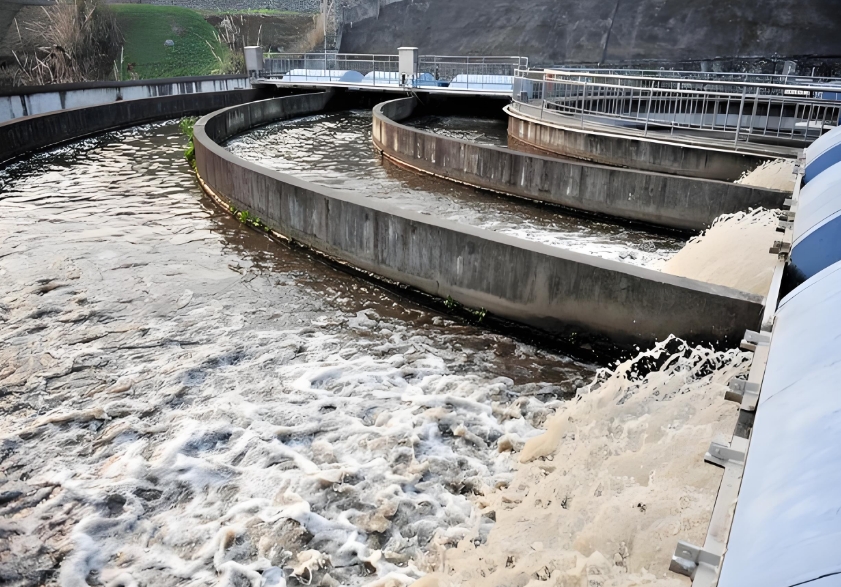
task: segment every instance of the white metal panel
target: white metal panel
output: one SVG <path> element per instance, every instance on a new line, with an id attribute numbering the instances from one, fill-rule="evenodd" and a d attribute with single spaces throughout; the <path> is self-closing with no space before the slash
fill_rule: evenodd
<path id="1" fill-rule="evenodd" d="M 796 289 L 784 299 L 779 308 L 744 475 L 728 546 L 718 587 L 788 587 L 829 577 L 841 572 L 841 383 L 841 266 L 840 262 L 823 271 Z"/>
<path id="2" fill-rule="evenodd" d="M 401 75 L 405 75 L 407 80 L 411 81 L 414 76 L 416 75 L 418 66 L 418 47 L 398 47 L 399 72 Z"/>
<path id="3" fill-rule="evenodd" d="M 793 240 L 795 244 L 810 233 L 814 228 L 841 211 L 841 162 L 830 167 L 801 189 L 793 229 Z"/>
<path id="4" fill-rule="evenodd" d="M 263 70 L 264 66 L 263 62 L 264 60 L 264 55 L 262 47 L 258 46 L 249 46 L 244 47 L 244 51 L 246 70 L 250 72 L 252 71 L 259 72 Z"/>
<path id="5" fill-rule="evenodd" d="M 293 69 L 283 76 L 282 81 L 287 82 L 362 82 L 364 78 L 361 73 L 351 70 L 321 70 L 299 69 Z"/>
<path id="6" fill-rule="evenodd" d="M 837 127 L 824 134 L 812 143 L 805 151 L 805 163 L 808 165 L 818 158 L 818 157 L 834 147 L 841 144 L 841 127 Z"/>

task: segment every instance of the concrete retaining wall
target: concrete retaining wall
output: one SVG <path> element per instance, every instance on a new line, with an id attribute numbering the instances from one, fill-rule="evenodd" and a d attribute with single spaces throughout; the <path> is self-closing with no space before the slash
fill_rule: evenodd
<path id="1" fill-rule="evenodd" d="M 509 117 L 509 139 L 542 152 L 610 165 L 697 178 L 734 181 L 740 178 L 743 173 L 755 168 L 772 157 L 715 150 L 647 139 L 613 135 L 557 125 L 545 124 L 522 115 L 512 108 L 506 107 Z"/>
<path id="2" fill-rule="evenodd" d="M 249 78 L 240 76 L 206 76 L 137 81 L 61 84 L 45 86 L 14 87 L 0 90 L 0 122 L 28 116 L 67 109 L 93 106 L 121 101 L 184 94 L 227 91 L 237 89 L 246 89 L 250 87 Z"/>
<path id="3" fill-rule="evenodd" d="M 422 170 L 476 186 L 584 211 L 683 230 L 701 231 L 720 215 L 757 207 L 780 208 L 786 196 L 783 192 L 724 182 L 689 178 L 588 164 L 535 155 L 449 138 L 402 125 L 395 122 L 410 117 L 418 105 L 416 98 L 402 98 L 379 105 L 374 109 L 373 138 L 376 147 L 392 158 Z"/>
<path id="4" fill-rule="evenodd" d="M 198 171 L 208 187 L 238 208 L 251 211 L 273 229 L 298 242 L 364 270 L 401 282 L 438 297 L 450 297 L 470 308 L 485 308 L 491 313 L 553 334 L 591 333 L 609 338 L 619 345 L 647 344 L 673 333 L 688 340 L 730 346 L 737 344 L 746 329 L 758 326 L 763 297 L 560 249 L 399 209 L 357 193 L 344 192 L 319 186 L 235 157 L 219 144 L 233 135 L 274 120 L 315 112 L 328 102 L 322 93 L 273 99 L 232 107 L 203 117 L 193 129 Z"/>
<path id="5" fill-rule="evenodd" d="M 224 107 L 257 99 L 266 95 L 262 90 L 234 90 L 232 91 L 189 94 L 116 102 L 99 106 L 70 109 L 0 123 L 0 163 L 58 144 L 87 136 L 134 125 L 172 118 L 201 114 Z"/>

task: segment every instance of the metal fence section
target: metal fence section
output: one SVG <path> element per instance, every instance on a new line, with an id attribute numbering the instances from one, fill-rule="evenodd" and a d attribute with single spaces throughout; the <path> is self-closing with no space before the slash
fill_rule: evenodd
<path id="1" fill-rule="evenodd" d="M 769 74 L 738 72 L 712 72 L 681 70 L 672 70 L 660 69 L 656 70 L 636 69 L 618 69 L 560 66 L 548 69 L 586 75 L 611 76 L 619 76 L 626 79 L 631 78 L 657 78 L 662 79 L 736 82 L 745 82 L 761 84 L 790 85 L 841 85 L 841 78 L 807 76 L 788 74 Z"/>
<path id="2" fill-rule="evenodd" d="M 441 80 L 451 82 L 459 76 L 501 76 L 513 78 L 517 71 L 528 66 L 528 59 L 524 57 L 480 56 L 420 56 L 418 66 L 419 73 L 428 73 Z"/>
<path id="3" fill-rule="evenodd" d="M 264 62 L 264 69 L 263 76 L 270 79 L 282 78 L 292 72 L 303 77 L 312 76 L 309 72 L 318 71 L 354 71 L 365 75 L 372 72 L 397 72 L 399 63 L 398 55 L 350 54 L 344 54 L 332 52 L 324 53 L 267 53 Z"/>
<path id="4" fill-rule="evenodd" d="M 797 77 L 797 83 L 769 83 L 752 74 L 727 74 L 692 72 L 693 77 L 677 77 L 674 72 L 657 71 L 655 75 L 634 75 L 642 72 L 617 73 L 613 70 L 529 70 L 521 68 L 515 76 L 513 88 L 514 108 L 524 114 L 550 120 L 555 118 L 568 124 L 571 119 L 581 125 L 605 125 L 629 134 L 693 134 L 712 139 L 733 141 L 734 148 L 745 142 L 799 146 L 810 143 L 826 131 L 838 125 L 841 114 L 841 80 Z"/>
<path id="5" fill-rule="evenodd" d="M 486 89 L 511 92 L 515 72 L 528 66 L 528 58 L 501 56 L 419 56 L 414 79 L 403 80 L 400 76 L 398 55 L 351 54 L 330 52 L 318 53 L 270 53 L 265 56 L 261 78 L 293 82 L 314 82 L 361 83 L 371 85 L 406 85 L 412 87 L 451 87 L 455 89 Z"/>

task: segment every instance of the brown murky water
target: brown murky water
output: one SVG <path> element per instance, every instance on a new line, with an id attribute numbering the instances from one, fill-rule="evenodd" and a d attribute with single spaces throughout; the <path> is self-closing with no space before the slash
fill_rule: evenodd
<path id="1" fill-rule="evenodd" d="M 250 131 L 229 141 L 227 147 L 234 154 L 267 167 L 324 185 L 356 192 L 387 201 L 399 207 L 579 252 L 656 269 L 685 245 L 685 239 L 672 233 L 657 233 L 640 228 L 567 213 L 557 208 L 494 194 L 445 180 L 405 170 L 379 158 L 371 143 L 371 112 L 362 110 L 317 115 L 278 123 Z M 466 128 L 470 119 L 457 119 L 453 122 L 439 122 L 446 128 Z M 433 119 L 424 124 L 429 128 L 439 123 Z"/>
<path id="2" fill-rule="evenodd" d="M 295 585 L 300 583 L 360 585 L 389 576 L 402 585 L 436 565 L 442 549 L 477 527 L 481 541 L 493 522 L 476 514 L 474 497 L 511 478 L 512 459 L 496 450 L 501 438 L 515 446 L 533 435 L 566 395 L 592 376 L 594 368 L 437 315 L 325 265 L 300 250 L 287 248 L 247 229 L 216 209 L 200 192 L 181 155 L 186 143 L 173 122 L 136 128 L 91 139 L 35 157 L 0 172 L 0 577 L 8 585 Z M 292 124 L 297 159 L 322 160 L 320 149 L 306 150 L 305 132 Z"/>

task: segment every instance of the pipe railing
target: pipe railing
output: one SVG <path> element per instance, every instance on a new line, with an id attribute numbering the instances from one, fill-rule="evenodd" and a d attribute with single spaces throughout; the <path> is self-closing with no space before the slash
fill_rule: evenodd
<path id="1" fill-rule="evenodd" d="M 404 80 L 399 79 L 399 55 L 326 53 L 268 53 L 264 60 L 264 70 L 260 74 L 261 78 L 304 82 L 363 83 L 370 85 L 448 86 L 453 83 L 462 89 L 482 89 L 489 86 L 505 86 L 509 92 L 515 72 L 528 67 L 528 59 L 523 57 L 501 56 L 419 56 L 416 65 L 416 75 L 414 79 Z"/>
<path id="2" fill-rule="evenodd" d="M 715 82 L 745 82 L 763 84 L 796 85 L 841 85 L 841 78 L 787 74 L 769 74 L 738 72 L 708 72 L 698 71 L 657 69 L 659 70 L 633 69 L 595 68 L 581 67 L 555 67 L 550 69 L 573 73 L 604 76 L 609 75 L 623 77 L 674 79 L 683 81 L 690 80 L 697 80 Z"/>
<path id="3" fill-rule="evenodd" d="M 603 124 L 621 128 L 623 132 L 647 136 L 649 132 L 690 133 L 731 140 L 737 148 L 740 143 L 808 144 L 826 131 L 838 125 L 841 114 L 841 86 L 817 85 L 772 84 L 728 79 L 702 80 L 671 77 L 661 78 L 575 70 L 529 70 L 519 69 L 514 80 L 513 93 L 515 108 L 528 115 L 537 107 L 540 119 L 556 117 L 572 118 L 583 127 L 584 123 Z"/>

